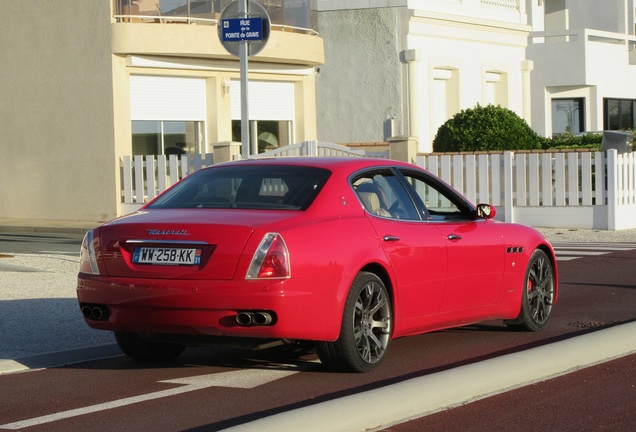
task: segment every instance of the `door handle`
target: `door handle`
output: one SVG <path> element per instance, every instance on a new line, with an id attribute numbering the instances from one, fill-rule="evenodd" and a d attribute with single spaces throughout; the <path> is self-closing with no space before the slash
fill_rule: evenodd
<path id="1" fill-rule="evenodd" d="M 383 237 L 383 241 L 388 242 L 392 242 L 401 240 L 400 239 L 400 238 L 395 236 L 389 235 L 387 235 Z"/>
<path id="2" fill-rule="evenodd" d="M 453 241 L 460 240 L 463 238 L 459 235 L 455 234 L 449 234 L 447 237 L 448 240 Z"/>

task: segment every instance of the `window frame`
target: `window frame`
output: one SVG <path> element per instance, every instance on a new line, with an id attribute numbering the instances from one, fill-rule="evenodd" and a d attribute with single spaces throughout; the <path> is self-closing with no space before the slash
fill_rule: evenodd
<path id="1" fill-rule="evenodd" d="M 427 172 L 406 168 L 397 168 L 406 186 L 414 201 L 427 221 L 432 222 L 444 222 L 473 221 L 477 219 L 477 213 L 476 208 L 462 195 L 449 185 L 444 182 L 440 179 Z M 441 212 L 435 211 L 431 211 L 415 188 L 410 182 L 408 177 L 412 177 L 422 182 L 442 196 L 454 205 L 459 211 L 459 215 L 448 215 L 446 218 Z"/>
<path id="2" fill-rule="evenodd" d="M 585 119 L 585 113 L 586 99 L 583 97 L 572 97 L 568 98 L 551 98 L 551 116 L 552 120 L 551 129 L 552 136 L 556 136 L 569 133 L 576 135 L 582 133 L 586 130 Z M 554 113 L 555 109 L 555 102 L 567 102 L 565 101 L 575 102 L 578 106 L 578 113 L 577 117 L 579 130 L 575 131 L 571 130 L 555 131 L 555 117 Z M 572 126 L 573 126 L 577 123 L 573 123 Z"/>
<path id="3" fill-rule="evenodd" d="M 604 130 L 627 130 L 636 129 L 636 99 L 608 98 L 603 98 L 603 124 Z M 617 109 L 618 111 L 615 117 L 618 119 L 618 123 L 617 127 L 613 127 L 612 122 L 614 121 L 610 117 L 610 103 L 617 103 Z M 623 112 L 624 102 L 632 103 L 629 112 L 629 125 L 623 125 Z"/>
<path id="4" fill-rule="evenodd" d="M 356 173 L 349 178 L 349 185 L 367 213 L 373 216 L 396 220 L 407 221 L 421 221 L 422 217 L 416 204 L 413 200 L 412 196 L 406 188 L 400 173 L 389 167 L 382 167 L 362 170 Z M 370 184 L 381 190 L 380 195 L 384 196 L 381 201 L 385 201 L 386 207 L 386 213 L 374 213 L 367 207 L 358 190 L 365 183 Z M 395 179 L 394 181 L 387 181 L 387 177 Z M 394 195 L 395 199 L 391 201 L 389 197 L 393 197 Z M 376 178 L 380 177 L 382 181 Z M 363 182 L 363 180 L 368 180 L 367 182 Z"/>
<path id="5" fill-rule="evenodd" d="M 202 153 L 205 140 L 205 122 L 196 120 L 190 121 L 146 120 L 131 120 L 131 129 L 132 155 L 153 155 L 186 154 L 189 156 Z M 147 144 L 139 144 L 139 136 L 145 136 L 154 137 L 152 144 L 154 148 L 152 152 L 142 151 Z M 138 132 L 143 129 L 149 130 L 153 128 L 152 132 Z M 182 151 L 173 151 L 177 149 Z"/>
<path id="6" fill-rule="evenodd" d="M 444 222 L 473 221 L 477 219 L 477 208 L 458 192 L 440 179 L 427 172 L 405 167 L 382 167 L 366 169 L 355 173 L 349 178 L 349 184 L 367 213 L 373 216 L 408 222 L 418 221 L 429 222 Z M 403 210 L 408 217 L 403 218 L 393 216 L 394 213 L 389 210 L 392 216 L 384 216 L 372 213 L 366 208 L 364 203 L 357 191 L 356 184 L 359 180 L 367 178 L 373 179 L 376 175 L 385 176 L 389 174 L 398 180 L 401 190 L 395 190 Z M 446 216 L 437 211 L 431 212 L 422 199 L 420 195 L 410 181 L 409 177 L 416 179 L 434 190 L 453 204 L 460 213 Z M 406 206 L 413 206 L 414 213 L 409 214 L 411 210 Z"/>

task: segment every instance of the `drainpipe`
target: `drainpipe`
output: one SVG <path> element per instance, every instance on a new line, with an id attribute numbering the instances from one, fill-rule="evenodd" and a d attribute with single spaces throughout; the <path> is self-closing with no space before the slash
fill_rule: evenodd
<path id="1" fill-rule="evenodd" d="M 403 57 L 403 61 L 407 66 L 407 108 L 408 112 L 407 119 L 407 136 L 408 136 L 417 140 L 420 136 L 418 120 L 419 118 L 419 107 L 418 64 L 421 59 L 421 54 L 420 50 L 414 49 L 410 49 L 402 51 Z"/>

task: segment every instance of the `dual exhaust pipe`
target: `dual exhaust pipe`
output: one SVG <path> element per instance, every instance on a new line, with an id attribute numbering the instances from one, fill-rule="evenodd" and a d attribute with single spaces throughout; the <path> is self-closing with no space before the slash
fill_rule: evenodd
<path id="1" fill-rule="evenodd" d="M 103 321 L 109 319 L 109 312 L 108 308 L 104 305 L 93 305 L 85 304 L 81 306 L 81 310 L 84 317 L 91 320 L 99 321 Z"/>
<path id="2" fill-rule="evenodd" d="M 256 326 L 269 326 L 275 324 L 276 317 L 274 312 L 266 311 L 239 311 L 235 317 L 237 324 L 243 327 Z M 88 304 L 81 305 L 81 312 L 86 319 L 97 321 L 103 321 L 109 319 L 109 311 L 106 305 Z"/>
<path id="3" fill-rule="evenodd" d="M 237 313 L 236 317 L 236 321 L 238 325 L 245 327 L 254 326 L 267 326 L 272 325 L 276 322 L 276 317 L 274 312 L 266 311 L 242 311 Z"/>

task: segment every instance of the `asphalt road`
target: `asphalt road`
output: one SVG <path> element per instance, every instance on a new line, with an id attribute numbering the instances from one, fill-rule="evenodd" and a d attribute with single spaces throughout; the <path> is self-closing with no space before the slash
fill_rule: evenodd
<path id="1" fill-rule="evenodd" d="M 239 430 L 361 430 L 374 427 L 387 431 L 426 430 L 471 431 L 514 430 L 632 430 L 636 404 L 633 375 L 634 356 L 627 356 L 560 377 L 546 366 L 555 367 L 556 360 L 574 365 L 585 355 L 602 355 L 612 329 L 632 331 L 619 340 L 636 350 L 632 326 L 636 318 L 636 289 L 633 266 L 636 255 L 636 242 L 620 245 L 597 242 L 568 244 L 562 236 L 558 249 L 561 278 L 561 298 L 550 325 L 541 333 L 520 333 L 508 331 L 499 321 L 396 340 L 383 367 L 369 374 L 335 374 L 322 371 L 314 353 L 295 345 L 274 347 L 260 351 L 189 349 L 177 364 L 153 364 L 134 362 L 117 355 L 116 349 L 105 355 L 99 350 L 113 348 L 110 334 L 89 329 L 80 317 L 74 295 L 77 254 L 65 249 L 82 238 L 59 238 L 40 248 L 36 240 L 20 252 L 8 248 L 0 236 L 0 253 L 13 257 L 0 259 L 30 271 L 0 271 L 2 332 L 0 339 L 0 369 L 6 372 L 55 364 L 67 366 L 0 375 L 0 429 L 57 430 L 186 430 L 217 430 L 239 426 Z M 405 417 L 374 424 L 372 415 L 386 414 L 390 417 L 412 402 L 427 399 L 412 391 L 432 390 L 435 396 L 426 400 L 441 399 L 442 392 L 457 389 L 468 401 L 449 403 L 453 409 L 404 422 Z M 499 395 L 481 398 L 462 373 L 474 378 L 479 386 L 497 383 L 485 375 L 489 367 L 498 376 L 535 372 L 549 376 Z M 566 356 L 568 341 L 582 341 L 587 334 L 601 337 Z M 336 421 L 369 421 L 363 429 L 337 428 Z M 314 412 L 318 419 L 300 428 L 292 417 Z M 530 353 L 539 357 L 524 357 L 503 368 L 500 362 Z M 323 410 L 332 406 L 347 410 L 340 416 Z M 77 360 L 105 356 L 109 358 L 76 364 Z M 262 425 L 272 421 L 282 422 L 274 429 Z M 461 379 L 460 385 L 448 386 L 450 379 Z M 425 385 L 446 376 L 440 383 Z"/>

